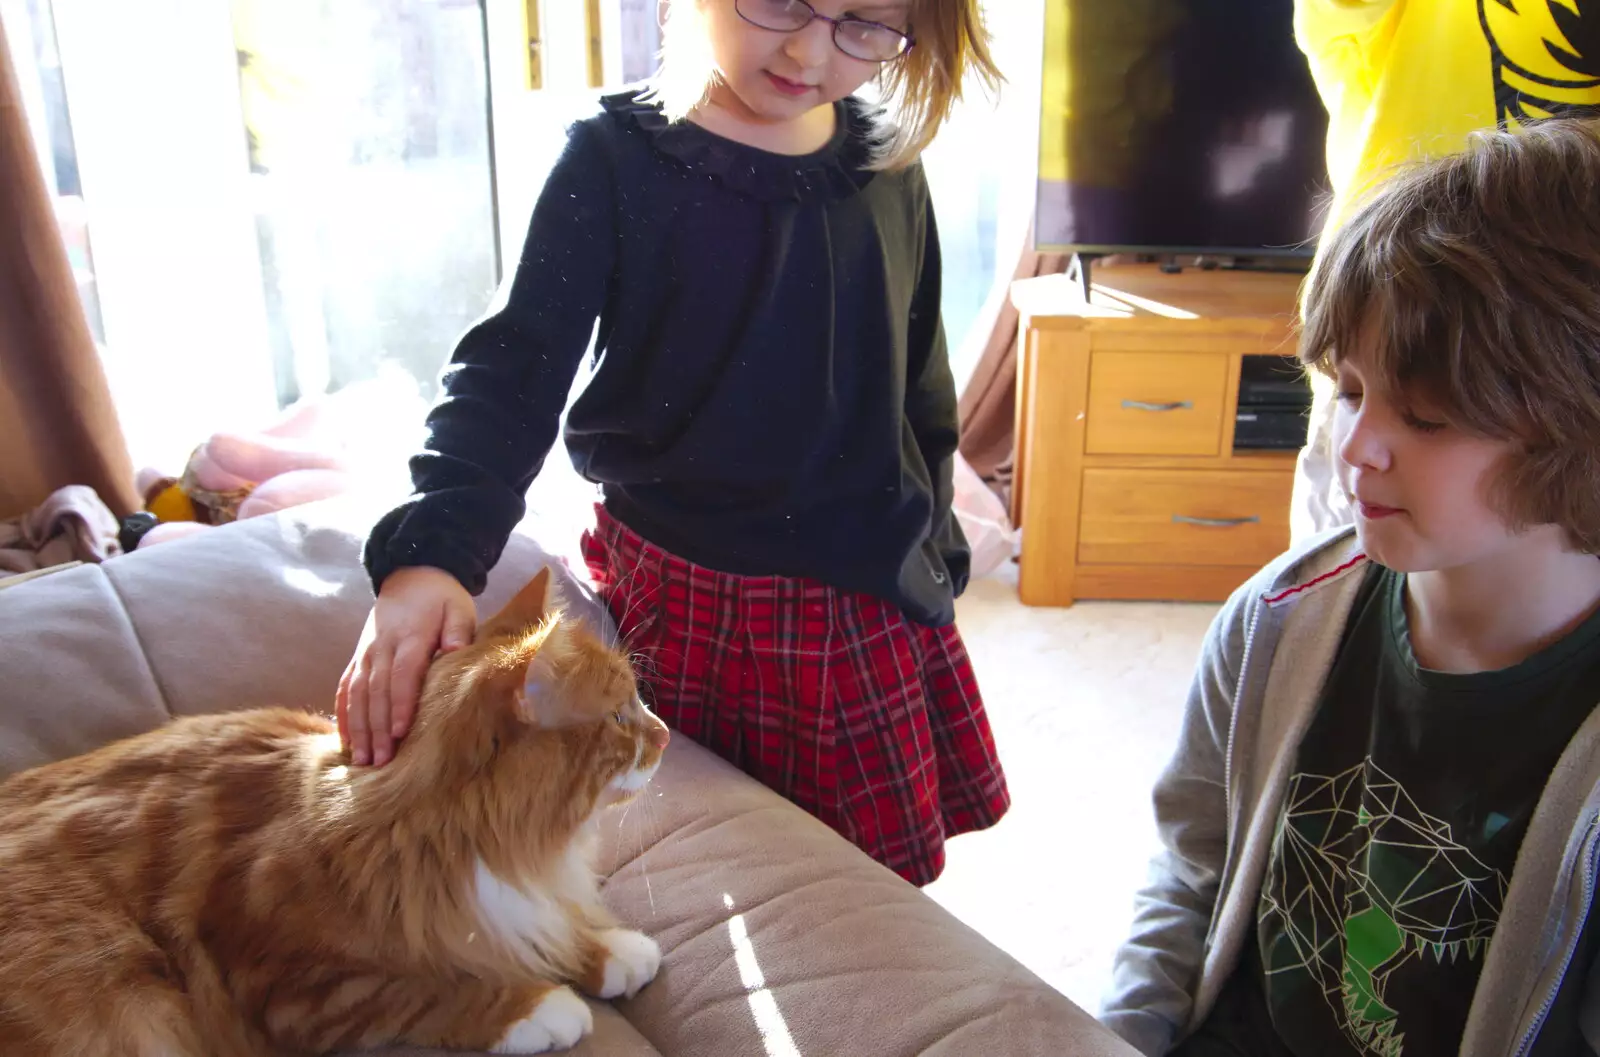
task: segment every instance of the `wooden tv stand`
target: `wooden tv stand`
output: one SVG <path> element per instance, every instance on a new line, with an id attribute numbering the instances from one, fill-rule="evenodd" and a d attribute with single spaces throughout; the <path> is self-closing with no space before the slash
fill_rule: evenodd
<path id="1" fill-rule="evenodd" d="M 1020 596 L 1029 605 L 1066 606 L 1079 599 L 1221 600 L 1288 545 L 1294 451 L 1234 452 L 1234 431 L 1242 356 L 1294 354 L 1293 325 L 1301 277 L 1295 274 L 1187 270 L 1169 276 L 1153 264 L 1097 267 L 1088 304 L 1075 281 L 1056 274 L 1013 283 L 1012 299 L 1021 314 L 1013 517 L 1021 525 Z"/>

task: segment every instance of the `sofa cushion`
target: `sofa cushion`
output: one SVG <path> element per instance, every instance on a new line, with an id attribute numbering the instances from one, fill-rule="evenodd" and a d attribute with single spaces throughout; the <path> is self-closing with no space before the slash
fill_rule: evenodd
<path id="1" fill-rule="evenodd" d="M 86 565 L 14 586 L 0 593 L 0 755 L 0 777 L 148 730 L 169 718 L 167 706 L 136 628 L 112 583 L 99 566 Z"/>

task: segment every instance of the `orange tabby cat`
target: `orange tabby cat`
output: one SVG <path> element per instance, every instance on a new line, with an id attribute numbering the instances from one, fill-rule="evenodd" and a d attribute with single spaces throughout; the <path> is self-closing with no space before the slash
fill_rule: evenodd
<path id="1" fill-rule="evenodd" d="M 436 659 L 427 678 L 415 726 L 397 760 L 382 769 L 352 768 L 329 719 L 283 708 L 190 718 L 89 754 L 19 774 L 0 786 L 0 1053 L 10 1057 L 226 1057 L 329 1052 L 398 1043 L 530 1054 L 574 1044 L 593 1028 L 590 1009 L 566 983 L 600 999 L 636 993 L 659 969 L 660 948 L 643 934 L 617 928 L 601 906 L 590 858 L 597 811 L 636 794 L 654 773 L 668 738 L 666 727 L 641 705 L 627 659 L 547 602 L 547 569 L 480 629 L 472 646 Z"/>

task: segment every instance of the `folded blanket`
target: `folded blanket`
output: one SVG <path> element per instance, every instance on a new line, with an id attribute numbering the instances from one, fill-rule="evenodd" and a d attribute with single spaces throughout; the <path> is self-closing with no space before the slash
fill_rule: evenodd
<path id="1" fill-rule="evenodd" d="M 122 552 L 118 543 L 119 521 L 91 487 L 80 485 L 70 485 L 57 490 L 41 505 L 19 518 L 0 520 L 0 573 L 23 573 L 76 561 L 97 563 Z"/>

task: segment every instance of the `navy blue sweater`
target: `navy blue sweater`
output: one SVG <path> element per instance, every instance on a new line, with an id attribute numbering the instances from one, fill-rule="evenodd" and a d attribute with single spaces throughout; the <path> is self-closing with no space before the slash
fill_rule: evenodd
<path id="1" fill-rule="evenodd" d="M 429 417 L 426 449 L 410 460 L 415 494 L 378 522 L 364 553 L 375 588 L 396 566 L 431 565 L 446 569 L 477 594 L 524 510 L 524 495 L 552 447 L 565 401 L 598 317 L 597 370 L 567 415 L 566 442 L 578 472 L 602 485 L 607 510 L 646 539 L 698 565 L 733 574 L 802 577 L 890 600 L 917 622 L 938 627 L 953 620 L 953 599 L 967 582 L 969 551 L 951 511 L 952 467 L 958 432 L 956 401 L 939 314 L 940 264 L 934 216 L 920 164 L 888 174 L 865 169 L 871 125 L 862 103 L 844 101 L 832 142 L 813 155 L 783 156 L 736 143 L 687 122 L 671 123 L 632 93 L 605 98 L 601 112 L 577 123 L 535 206 L 524 248 L 504 304 L 462 336 Z"/>

